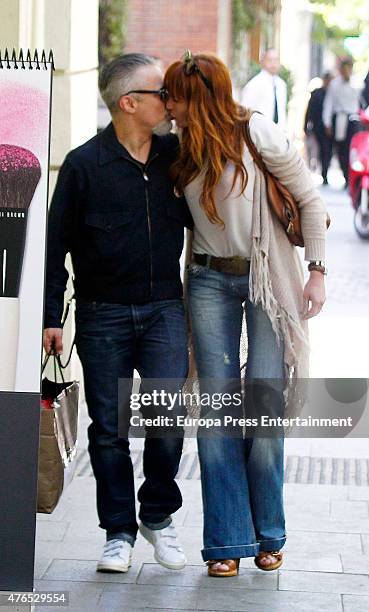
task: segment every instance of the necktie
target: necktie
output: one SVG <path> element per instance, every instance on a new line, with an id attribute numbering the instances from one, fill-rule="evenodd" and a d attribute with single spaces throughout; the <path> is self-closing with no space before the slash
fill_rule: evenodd
<path id="1" fill-rule="evenodd" d="M 274 115 L 273 120 L 277 125 L 278 121 L 278 105 L 277 96 L 276 83 L 274 79 L 273 80 L 274 99 Z"/>

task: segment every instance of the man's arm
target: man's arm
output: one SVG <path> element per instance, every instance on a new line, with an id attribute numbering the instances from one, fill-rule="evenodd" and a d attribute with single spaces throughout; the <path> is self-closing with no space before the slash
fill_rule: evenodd
<path id="1" fill-rule="evenodd" d="M 54 347 L 57 352 L 62 352 L 62 337 L 61 320 L 63 311 L 64 295 L 68 278 L 68 272 L 65 266 L 65 258 L 70 249 L 73 234 L 75 230 L 76 212 L 76 204 L 78 196 L 78 183 L 75 170 L 66 157 L 60 171 L 50 207 L 48 221 L 45 307 L 44 326 L 44 348 L 47 353 Z"/>

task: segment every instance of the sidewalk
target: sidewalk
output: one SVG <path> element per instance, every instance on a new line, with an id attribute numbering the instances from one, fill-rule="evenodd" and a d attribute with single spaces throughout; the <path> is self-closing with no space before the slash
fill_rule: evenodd
<path id="1" fill-rule="evenodd" d="M 287 607 L 302 612 L 357 612 L 369 609 L 369 488 L 365 486 L 285 483 L 287 539 L 283 569 L 269 574 L 256 569 L 252 559 L 242 559 L 239 577 L 226 579 L 208 578 L 200 555 L 202 520 L 199 473 L 194 441 L 187 442 L 181 466 L 179 483 L 185 503 L 175 517 L 175 523 L 188 558 L 188 566 L 181 572 L 167 570 L 155 563 L 150 545 L 139 535 L 135 546 L 133 566 L 128 573 L 119 575 L 96 573 L 95 567 L 104 543 L 104 532 L 97 527 L 98 521 L 95 508 L 95 485 L 86 453 L 81 452 L 76 476 L 52 516 L 38 515 L 37 524 L 35 583 L 36 590 L 66 590 L 70 592 L 69 612 L 151 610 L 212 610 L 262 612 L 271 609 L 275 612 L 285 612 Z M 309 458 L 335 457 L 338 462 L 351 458 L 357 460 L 369 457 L 369 439 L 327 440 L 286 440 L 286 465 L 293 457 L 305 461 Z M 143 441 L 135 441 L 132 452 L 136 475 L 141 476 L 140 449 Z M 83 414 L 80 432 L 84 432 L 87 416 Z M 46 612 L 55 608 L 35 607 Z M 138 488 L 141 480 L 138 476 L 136 482 Z"/>
<path id="2" fill-rule="evenodd" d="M 128 573 L 119 575 L 96 573 L 95 568 L 104 543 L 104 532 L 99 528 L 95 507 L 95 484 L 86 448 L 87 414 L 82 406 L 78 464 L 75 477 L 52 516 L 37 515 L 35 590 L 67 590 L 70 594 L 68 612 L 152 610 L 180 610 L 276 612 L 294 611 L 305 612 L 362 612 L 369 609 L 369 439 L 287 439 L 285 446 L 285 502 L 287 534 L 283 567 L 278 571 L 267 573 L 256 569 L 252 559 L 242 559 L 239 577 L 225 579 L 209 578 L 200 554 L 202 529 L 202 515 L 198 461 L 194 440 L 186 444 L 179 474 L 184 505 L 175 516 L 175 523 L 188 558 L 188 566 L 180 573 L 164 569 L 154 561 L 151 546 L 139 535 L 135 546 L 133 565 Z M 313 376 L 367 376 L 367 343 L 361 341 L 368 328 L 367 311 L 369 288 L 361 283 L 361 301 L 356 299 L 351 280 L 356 272 L 367 275 L 366 246 L 352 234 L 352 215 L 345 193 L 332 190 L 324 192 L 332 204 L 335 219 L 330 234 L 330 272 L 328 278 L 333 296 L 321 316 L 313 321 L 312 332 Z M 140 485 L 142 441 L 134 440 L 132 447 L 137 489 Z M 42 612 L 54 611 L 59 608 L 35 607 Z"/>

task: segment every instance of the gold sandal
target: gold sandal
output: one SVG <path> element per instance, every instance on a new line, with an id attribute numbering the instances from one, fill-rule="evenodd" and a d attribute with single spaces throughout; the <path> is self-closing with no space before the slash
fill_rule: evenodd
<path id="1" fill-rule="evenodd" d="M 260 551 L 254 560 L 255 565 L 260 569 L 264 571 L 269 571 L 278 569 L 282 565 L 283 559 L 283 553 L 279 551 L 272 551 L 274 552 L 266 551 Z M 277 560 L 277 562 L 266 565 L 260 564 L 259 560 L 268 556 L 274 556 Z"/>
<path id="2" fill-rule="evenodd" d="M 208 560 L 206 563 L 208 567 L 208 575 L 215 577 L 229 577 L 238 575 L 240 559 L 217 559 L 215 560 Z M 224 571 L 225 570 L 216 569 L 212 567 L 218 563 L 220 563 L 228 566 L 228 570 Z"/>

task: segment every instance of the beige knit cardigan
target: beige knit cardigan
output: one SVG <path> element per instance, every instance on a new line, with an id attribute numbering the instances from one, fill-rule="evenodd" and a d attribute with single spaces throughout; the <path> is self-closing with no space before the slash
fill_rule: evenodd
<path id="1" fill-rule="evenodd" d="M 260 303 L 270 319 L 278 340 L 284 339 L 284 357 L 287 383 L 285 391 L 286 408 L 285 414 L 289 416 L 298 412 L 304 400 L 304 381 L 309 375 L 309 355 L 308 322 L 302 318 L 303 304 L 304 277 L 300 258 L 295 247 L 289 241 L 279 221 L 271 211 L 267 200 L 265 178 L 260 169 L 254 163 L 255 171 L 252 222 L 252 245 L 249 281 L 249 300 L 256 305 Z M 269 171 L 284 184 L 295 198 L 300 211 L 302 232 L 305 245 L 305 260 L 325 260 L 326 206 L 314 184 L 309 170 L 293 144 L 289 143 L 287 150 L 269 157 L 263 154 L 263 159 Z M 189 240 L 186 261 L 190 261 L 192 254 Z"/>

